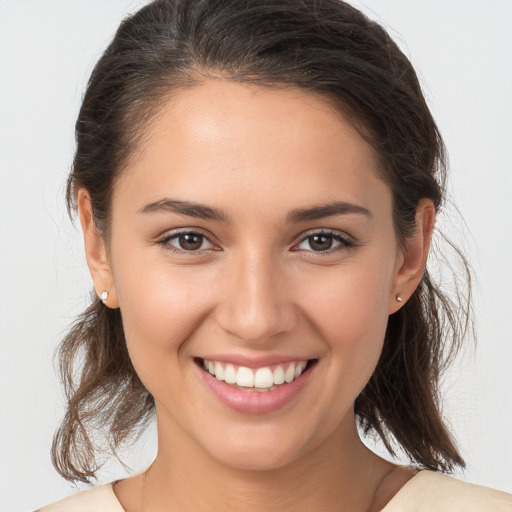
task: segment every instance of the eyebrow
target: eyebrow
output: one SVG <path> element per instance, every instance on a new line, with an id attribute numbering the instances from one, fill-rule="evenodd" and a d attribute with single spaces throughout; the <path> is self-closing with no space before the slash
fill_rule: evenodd
<path id="1" fill-rule="evenodd" d="M 187 201 L 167 198 L 147 204 L 138 211 L 141 213 L 170 212 L 192 217 L 223 222 L 228 222 L 228 215 L 219 209 L 200 204 Z M 305 208 L 300 208 L 290 211 L 287 216 L 287 223 L 297 223 L 339 215 L 354 214 L 362 214 L 368 217 L 372 217 L 371 213 L 368 209 L 356 204 L 343 201 L 334 201 L 325 204 L 315 205 Z"/>
<path id="2" fill-rule="evenodd" d="M 223 222 L 227 222 L 229 217 L 221 210 L 204 205 L 187 201 L 166 198 L 164 199 L 150 203 L 143 207 L 139 212 L 142 213 L 165 212 L 170 212 L 198 218 Z"/>
<path id="3" fill-rule="evenodd" d="M 372 216 L 371 212 L 366 208 L 353 203 L 342 201 L 335 201 L 324 204 L 316 205 L 305 208 L 293 209 L 287 216 L 287 222 L 292 223 L 296 223 L 320 219 L 337 215 L 356 214 L 362 214 L 371 218 Z"/>

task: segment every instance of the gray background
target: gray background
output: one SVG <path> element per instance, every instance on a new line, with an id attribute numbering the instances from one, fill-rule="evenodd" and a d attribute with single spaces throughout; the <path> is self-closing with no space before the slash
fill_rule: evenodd
<path id="1" fill-rule="evenodd" d="M 86 80 L 97 58 L 110 39 L 120 20 L 144 2 L 131 0 L 0 0 L 0 447 L 0 511 L 20 511 L 32 509 L 74 492 L 52 469 L 49 452 L 53 432 L 63 412 L 62 395 L 52 364 L 52 354 L 66 327 L 85 306 L 91 283 L 83 259 L 80 235 L 67 218 L 63 199 L 66 174 L 73 155 L 73 127 Z M 474 289 L 478 342 L 476 349 L 469 343 L 464 355 L 451 370 L 444 385 L 446 396 L 445 409 L 469 466 L 462 478 L 512 492 L 512 425 L 511 388 L 512 380 L 511 289 L 512 217 L 510 197 L 512 186 L 512 60 L 509 53 L 512 46 L 512 1 L 506 0 L 368 0 L 352 2 L 385 24 L 416 67 L 449 150 L 451 166 L 450 193 L 462 216 L 450 207 L 439 223 L 467 252 L 477 275 Z M 149 438 L 126 457 L 135 471 L 142 470 L 154 453 L 154 442 Z M 125 473 L 115 464 L 102 470 L 99 481 L 108 481 Z"/>

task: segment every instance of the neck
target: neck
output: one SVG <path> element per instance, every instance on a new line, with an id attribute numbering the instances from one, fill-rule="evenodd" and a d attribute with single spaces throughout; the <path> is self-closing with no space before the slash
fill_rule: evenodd
<path id="1" fill-rule="evenodd" d="M 384 477 L 391 469 L 391 465 L 370 452 L 360 441 L 352 412 L 344 418 L 332 435 L 300 457 L 282 466 L 263 470 L 241 469 L 227 465 L 213 458 L 182 431 L 168 418 L 159 417 L 158 425 L 159 447 L 155 461 L 145 477 L 143 499 L 143 511 L 158 512 L 172 510 L 198 510 L 207 511 L 232 510 L 235 503 L 237 510 L 245 512 L 278 510 L 282 511 L 339 510 L 367 511 L 371 509 L 376 489 Z"/>

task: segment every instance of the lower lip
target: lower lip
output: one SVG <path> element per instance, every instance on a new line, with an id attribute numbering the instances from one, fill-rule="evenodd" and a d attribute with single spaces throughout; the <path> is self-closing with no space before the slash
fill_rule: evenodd
<path id="1" fill-rule="evenodd" d="M 198 366 L 196 366 L 203 380 L 210 390 L 219 401 L 231 409 L 242 413 L 256 415 L 269 413 L 281 409 L 293 400 L 305 386 L 308 380 L 313 368 L 309 368 L 296 379 L 290 383 L 281 385 L 278 388 L 264 392 L 252 391 L 244 391 L 218 380 L 209 373 Z"/>

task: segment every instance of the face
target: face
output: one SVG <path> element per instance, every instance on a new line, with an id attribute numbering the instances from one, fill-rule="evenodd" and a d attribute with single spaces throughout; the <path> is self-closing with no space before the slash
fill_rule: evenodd
<path id="1" fill-rule="evenodd" d="M 389 188 L 378 176 L 376 154 L 345 119 L 319 98 L 298 90 L 280 90 L 213 80 L 183 92 L 165 104 L 147 132 L 139 152 L 116 182 L 113 197 L 111 234 L 108 257 L 111 284 L 96 284 L 110 289 L 113 305 L 120 307 L 130 356 L 139 377 L 156 400 L 160 443 L 163 437 L 184 443 L 231 466 L 256 469 L 283 466 L 338 436 L 353 424 L 353 402 L 368 381 L 378 361 L 389 314 L 397 309 L 396 298 L 404 265 L 404 256 L 398 248 L 392 222 L 392 196 Z"/>

